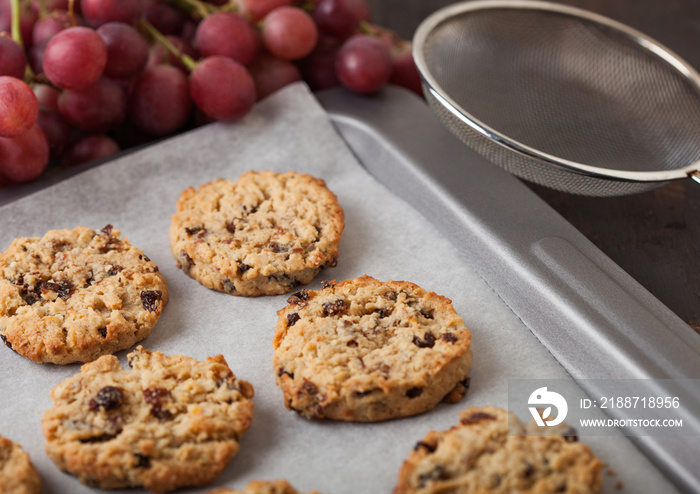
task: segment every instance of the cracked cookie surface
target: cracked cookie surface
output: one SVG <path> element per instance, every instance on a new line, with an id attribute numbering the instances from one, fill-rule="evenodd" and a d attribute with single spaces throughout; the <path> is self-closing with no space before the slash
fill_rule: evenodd
<path id="1" fill-rule="evenodd" d="M 226 489 L 228 488 L 217 489 L 208 493 L 209 494 L 303 494 L 298 491 L 290 484 L 284 480 L 277 480 L 273 481 L 252 481 L 242 490 Z M 306 494 L 319 494 L 319 491 L 312 491 Z"/>
<path id="2" fill-rule="evenodd" d="M 328 190 L 323 180 L 294 172 L 281 173 L 248 171 L 241 176 L 238 181 L 219 179 L 195 189 L 191 187 L 183 191 L 177 203 L 177 213 L 173 216 L 170 231 L 170 242 L 173 254 L 182 271 L 208 288 L 238 296 L 274 295 L 288 292 L 300 284 L 308 284 L 323 268 L 336 266 L 339 245 L 344 225 L 344 215 L 335 195 Z"/>
<path id="3" fill-rule="evenodd" d="M 36 362 L 62 364 L 91 361 L 102 355 L 113 353 L 131 346 L 147 337 L 156 323 L 168 299 L 168 287 L 158 268 L 144 253 L 119 236 L 119 231 L 108 224 L 102 231 L 80 226 L 70 230 L 51 230 L 41 238 L 17 238 L 0 257 L 0 338 L 9 348 Z"/>
<path id="4" fill-rule="evenodd" d="M 425 290 L 410 282 L 398 281 L 381 282 L 367 275 L 353 280 L 325 283 L 321 291 L 303 290 L 288 298 L 289 305 L 279 311 L 275 337 L 273 363 L 277 383 L 282 389 L 286 407 L 308 418 L 326 418 L 338 420 L 371 422 L 419 414 L 434 408 L 440 401 L 457 402 L 463 397 L 469 386 L 468 374 L 472 362 L 471 335 L 447 298 Z"/>
<path id="5" fill-rule="evenodd" d="M 79 374 L 60 383 L 51 393 L 54 406 L 45 412 L 42 422 L 47 454 L 61 470 L 71 473 L 86 485 L 109 489 L 143 486 L 153 492 L 165 492 L 181 487 L 208 484 L 218 475 L 238 451 L 240 438 L 251 425 L 253 413 L 253 388 L 250 383 L 237 379 L 221 355 L 201 361 L 179 355 L 166 356 L 159 352 L 152 352 L 139 347 L 127 356 L 131 369 L 122 369 L 116 357 L 106 356 L 82 366 Z"/>
<path id="6" fill-rule="evenodd" d="M 487 493 L 496 494 L 546 494 L 550 493 L 593 494 L 600 492 L 602 483 L 602 462 L 575 436 L 534 436 L 537 430 L 534 421 L 526 426 L 513 414 L 496 407 L 468 408 L 460 414 L 460 424 L 446 431 L 432 431 L 417 444 L 402 467 L 394 494 L 425 494 L 451 492 L 457 494 Z"/>
<path id="7" fill-rule="evenodd" d="M 31 462 L 28 454 L 19 445 L 4 437 L 0 436 L 0 491 L 4 494 L 40 494 L 41 490 L 41 481 L 40 476 Z"/>

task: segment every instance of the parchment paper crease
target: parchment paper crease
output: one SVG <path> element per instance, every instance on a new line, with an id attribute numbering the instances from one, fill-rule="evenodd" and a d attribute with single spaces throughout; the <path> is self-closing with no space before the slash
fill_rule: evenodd
<path id="1" fill-rule="evenodd" d="M 255 386 L 255 414 L 252 427 L 242 440 L 241 451 L 211 486 L 181 492 L 205 492 L 219 486 L 242 487 L 250 480 L 285 478 L 302 491 L 316 489 L 323 493 L 391 493 L 401 464 L 417 441 L 432 429 L 446 429 L 457 423 L 459 411 L 469 406 L 494 405 L 507 406 L 507 378 L 567 378 L 566 373 L 500 299 L 459 257 L 456 250 L 412 207 L 391 194 L 362 168 L 329 122 L 326 114 L 304 85 L 296 84 L 258 105 L 245 119 L 234 124 L 213 124 L 88 171 L 49 188 L 0 208 L 0 250 L 5 250 L 16 236 L 42 236 L 47 230 L 85 225 L 97 229 L 111 223 L 158 265 L 170 286 L 170 302 L 144 346 L 167 354 L 180 353 L 201 359 L 221 352 L 237 375 Z M 470 393 L 459 405 L 442 405 L 423 416 L 375 424 L 352 424 L 308 421 L 285 409 L 280 390 L 275 386 L 271 360 L 276 311 L 286 305 L 286 296 L 247 299 L 210 291 L 177 270 L 168 244 L 168 228 L 180 191 L 222 177 L 234 179 L 247 169 L 306 172 L 324 179 L 338 197 L 347 218 L 337 267 L 325 271 L 308 287 L 316 289 L 324 279 L 346 279 L 368 274 L 380 279 L 408 280 L 450 298 L 473 335 L 474 360 Z M 3 347 L 0 351 L 0 433 L 20 443 L 29 452 L 44 481 L 44 493 L 86 493 L 94 491 L 58 470 L 44 453 L 40 421 L 45 410 L 51 406 L 49 391 L 60 381 L 78 372 L 78 366 L 37 365 Z M 627 494 L 676 492 L 651 464 L 623 437 L 597 437 L 584 439 L 618 475 L 604 475 L 607 492 L 620 492 L 614 485 L 621 480 Z M 117 354 L 124 366 L 126 351 Z"/>

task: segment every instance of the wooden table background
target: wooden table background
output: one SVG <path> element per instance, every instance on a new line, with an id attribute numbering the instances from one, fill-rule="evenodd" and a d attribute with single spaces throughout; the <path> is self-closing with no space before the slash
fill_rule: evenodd
<path id="1" fill-rule="evenodd" d="M 700 184 L 688 179 L 652 191 L 630 196 L 611 198 L 595 198 L 573 195 L 548 189 L 537 185 L 528 184 L 536 193 L 585 235 L 613 260 L 693 328 L 700 332 Z M 665 45 L 700 72 L 700 0 L 557 0 L 557 2 L 593 11 L 624 23 L 644 33 Z M 443 0 L 370 0 L 374 23 L 394 29 L 406 39 L 411 39 L 413 32 L 422 19 L 439 8 L 455 2 Z"/>

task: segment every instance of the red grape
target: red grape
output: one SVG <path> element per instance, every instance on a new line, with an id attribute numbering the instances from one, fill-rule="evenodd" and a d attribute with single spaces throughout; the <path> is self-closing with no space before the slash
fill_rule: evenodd
<path id="1" fill-rule="evenodd" d="M 70 140 L 71 130 L 69 126 L 60 115 L 57 110 L 46 107 L 40 107 L 39 114 L 37 118 L 37 122 L 43 131 L 49 144 L 50 156 L 53 158 L 59 157 L 64 151 Z"/>
<path id="2" fill-rule="evenodd" d="M 292 0 L 239 0 L 239 4 L 245 15 L 253 21 L 256 22 L 262 19 L 275 8 L 283 6 L 288 6 L 292 4 Z"/>
<path id="3" fill-rule="evenodd" d="M 46 168 L 49 158 L 49 146 L 46 138 L 40 126 L 35 123 L 29 130 L 15 137 L 0 137 L 0 182 L 7 184 L 14 184 L 29 181 L 38 177 Z"/>
<path id="4" fill-rule="evenodd" d="M 391 52 L 392 58 L 392 72 L 389 81 L 391 83 L 408 89 L 423 97 L 421 78 L 412 55 L 412 45 L 410 42 L 400 41 Z"/>
<path id="5" fill-rule="evenodd" d="M 186 18 L 183 12 L 167 4 L 154 0 L 144 0 L 144 12 L 143 17 L 157 29 L 161 33 L 165 35 L 174 35 L 179 34 L 183 27 Z"/>
<path id="6" fill-rule="evenodd" d="M 377 38 L 363 34 L 354 36 L 344 43 L 337 54 L 336 63 L 336 74 L 343 85 L 355 92 L 362 94 L 374 93 L 387 83 L 390 77 L 392 69 L 391 56 L 389 50 L 383 42 Z"/>
<path id="7" fill-rule="evenodd" d="M 109 79 L 113 82 L 120 88 L 127 97 L 131 94 L 135 81 L 135 77 L 130 78 L 122 79 Z"/>
<path id="8" fill-rule="evenodd" d="M 192 20 L 188 18 L 184 23 L 180 33 L 180 37 L 192 45 L 195 43 L 195 37 L 198 24 Z"/>
<path id="9" fill-rule="evenodd" d="M 34 44 L 49 39 L 59 32 L 73 26 L 73 20 L 67 11 L 58 10 L 50 13 L 50 15 L 37 21 L 33 28 L 32 39 Z M 76 19 L 78 26 L 82 24 Z"/>
<path id="10" fill-rule="evenodd" d="M 58 100 L 59 112 L 71 126 L 90 133 L 103 133 L 113 128 L 124 120 L 126 113 L 126 96 L 123 91 L 115 82 L 103 77 L 87 88 L 68 90 L 63 91 Z"/>
<path id="11" fill-rule="evenodd" d="M 9 76 L 21 79 L 24 77 L 25 69 L 27 62 L 26 57 L 22 49 L 15 41 L 8 37 L 4 36 L 0 36 L 0 76 Z"/>
<path id="12" fill-rule="evenodd" d="M 97 31 L 107 47 L 107 60 L 104 72 L 107 77 L 122 79 L 134 76 L 143 70 L 148 60 L 149 52 L 149 47 L 146 41 L 133 26 L 119 22 L 108 22 L 99 27 Z"/>
<path id="13" fill-rule="evenodd" d="M 227 57 L 244 65 L 250 64 L 256 56 L 259 50 L 260 42 L 258 33 L 248 22 L 238 15 L 228 12 L 217 12 L 207 17 L 200 22 L 195 33 L 195 46 L 203 57 L 218 55 Z"/>
<path id="14" fill-rule="evenodd" d="M 36 96 L 40 107 L 42 106 L 53 109 L 58 110 L 58 99 L 60 92 L 54 88 L 48 85 L 44 84 L 35 84 L 33 88 L 34 93 Z"/>
<path id="15" fill-rule="evenodd" d="M 83 17 L 91 26 L 96 28 L 108 22 L 121 22 L 133 25 L 136 24 L 142 13 L 142 7 L 141 0 L 81 0 L 81 9 Z"/>
<path id="16" fill-rule="evenodd" d="M 392 63 L 392 70 L 389 83 L 403 87 L 412 91 L 422 97 L 423 96 L 422 89 L 421 78 L 412 56 L 412 42 L 403 40 L 397 33 L 378 26 L 368 25 L 364 27 L 370 34 L 375 36 L 386 45 L 390 52 Z"/>
<path id="17" fill-rule="evenodd" d="M 252 77 L 255 83 L 257 98 L 260 100 L 287 85 L 302 79 L 300 71 L 292 62 L 275 57 L 269 54 L 264 54 L 256 58 L 249 68 Z"/>
<path id="18" fill-rule="evenodd" d="M 33 45 L 29 50 L 27 54 L 28 63 L 35 75 L 43 74 L 43 59 L 46 48 L 49 40 L 47 39 Z"/>
<path id="19" fill-rule="evenodd" d="M 120 151 L 119 145 L 112 139 L 105 135 L 90 135 L 78 140 L 65 155 L 63 162 L 64 166 L 73 166 L 103 158 L 110 156 Z"/>
<path id="20" fill-rule="evenodd" d="M 190 75 L 190 92 L 193 100 L 204 113 L 217 120 L 226 121 L 231 121 L 241 118 L 251 110 L 256 100 L 255 87 L 254 81 L 243 65 L 229 58 L 221 56 L 212 56 L 198 63 Z"/>
<path id="21" fill-rule="evenodd" d="M 264 18 L 262 30 L 262 39 L 265 46 L 275 56 L 289 60 L 295 60 L 307 56 L 315 47 L 318 37 L 318 31 L 311 16 L 302 10 L 296 7 L 283 6 L 275 9 Z"/>
<path id="22" fill-rule="evenodd" d="M 78 89 L 90 86 L 102 75 L 107 61 L 107 48 L 101 37 L 92 29 L 78 26 L 66 29 L 53 36 L 49 41 L 44 52 L 43 61 L 43 68 L 44 72 L 51 82 L 60 88 L 67 89 Z"/>
<path id="23" fill-rule="evenodd" d="M 319 39 L 315 48 L 311 54 L 305 58 L 299 61 L 299 66 L 305 80 L 309 85 L 311 89 L 315 91 L 335 87 L 341 84 L 335 73 L 335 59 L 342 42 L 335 38 L 325 35 L 320 35 Z"/>
<path id="24" fill-rule="evenodd" d="M 9 34 L 11 31 L 12 13 L 11 4 L 11 0 L 0 0 L 0 31 L 5 31 Z"/>
<path id="25" fill-rule="evenodd" d="M 216 119 L 211 117 L 203 112 L 203 111 L 196 106 L 195 107 L 194 124 L 198 127 L 206 125 L 211 123 L 216 122 Z"/>
<path id="26" fill-rule="evenodd" d="M 320 0 L 314 9 L 313 16 L 320 32 L 343 39 L 345 39 L 355 34 L 360 22 L 369 22 L 371 14 L 369 5 L 366 0 Z"/>
<path id="27" fill-rule="evenodd" d="M 166 47 L 158 43 L 151 48 L 147 66 L 162 64 L 168 64 L 180 69 L 187 74 L 189 71 L 178 57 L 172 54 Z M 171 35 L 168 35 L 167 38 L 179 51 L 195 60 L 200 58 L 198 52 L 183 38 Z"/>
<path id="28" fill-rule="evenodd" d="M 32 127 L 36 120 L 38 113 L 38 103 L 37 99 L 29 85 L 19 79 L 8 76 L 0 76 L 0 136 L 5 137 L 14 137 L 26 132 Z"/>
<path id="29" fill-rule="evenodd" d="M 192 106 L 187 77 L 183 72 L 176 68 L 165 65 L 157 65 L 148 68 L 141 73 L 137 79 L 129 100 L 128 113 L 132 121 L 142 130 L 153 135 L 164 135 L 169 134 L 181 128 L 187 121 L 190 115 Z"/>

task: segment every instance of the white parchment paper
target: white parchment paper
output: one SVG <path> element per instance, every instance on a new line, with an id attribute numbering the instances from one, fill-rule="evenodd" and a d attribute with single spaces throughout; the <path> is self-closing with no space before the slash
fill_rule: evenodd
<path id="1" fill-rule="evenodd" d="M 432 429 L 446 429 L 457 423 L 459 412 L 469 406 L 495 405 L 506 407 L 508 378 L 567 378 L 567 374 L 508 307 L 460 258 L 455 248 L 413 208 L 390 193 L 361 167 L 306 87 L 298 83 L 259 104 L 245 119 L 234 124 L 213 124 L 88 171 L 0 209 L 0 250 L 5 250 L 16 236 L 42 236 L 47 230 L 85 225 L 97 229 L 111 223 L 156 263 L 170 285 L 170 301 L 150 337 L 141 343 L 147 348 L 199 358 L 222 353 L 237 376 L 253 383 L 256 392 L 253 426 L 243 438 L 240 452 L 211 486 L 181 492 L 205 492 L 219 486 L 242 488 L 249 480 L 285 478 L 302 491 L 316 489 L 325 494 L 391 493 L 400 467 L 416 442 Z M 473 335 L 474 360 L 470 393 L 459 405 L 442 405 L 422 416 L 374 424 L 356 424 L 310 421 L 286 410 L 272 370 L 272 344 L 277 310 L 285 306 L 287 295 L 250 299 L 209 291 L 177 269 L 168 243 L 168 228 L 180 191 L 221 177 L 234 179 L 248 169 L 305 172 L 324 179 L 344 209 L 346 220 L 338 266 L 323 272 L 308 288 L 319 289 L 321 280 L 353 278 L 367 273 L 379 279 L 408 280 L 450 298 Z M 50 389 L 78 371 L 80 366 L 39 365 L 0 347 L 0 434 L 18 442 L 29 452 L 44 481 L 44 493 L 86 493 L 94 491 L 58 470 L 44 453 L 41 416 L 51 406 Z M 658 472 L 624 437 L 597 437 L 584 439 L 617 475 L 604 474 L 605 492 L 658 493 L 676 492 Z M 117 354 L 124 365 L 127 351 Z M 617 490 L 617 481 L 624 483 L 624 491 Z"/>

